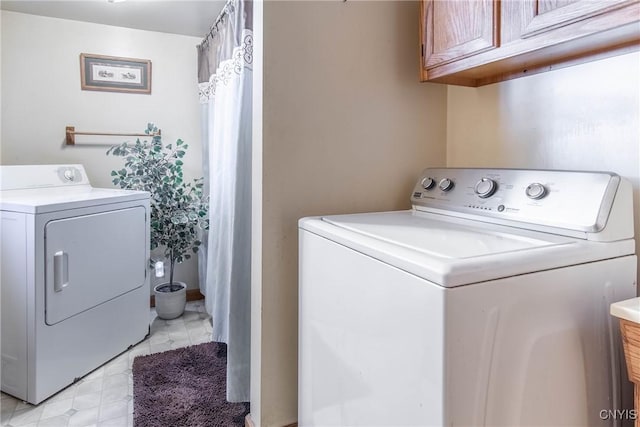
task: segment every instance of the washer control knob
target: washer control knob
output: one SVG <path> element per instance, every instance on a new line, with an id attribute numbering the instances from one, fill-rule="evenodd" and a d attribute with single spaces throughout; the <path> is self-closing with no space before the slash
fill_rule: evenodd
<path id="1" fill-rule="evenodd" d="M 532 183 L 526 188 L 525 192 L 528 198 L 536 200 L 541 199 L 547 195 L 547 189 L 542 184 L 538 183 Z"/>
<path id="2" fill-rule="evenodd" d="M 446 177 L 439 182 L 439 187 L 441 191 L 447 192 L 453 189 L 454 185 L 454 182 Z"/>
<path id="3" fill-rule="evenodd" d="M 68 169 L 64 171 L 63 175 L 65 180 L 70 181 L 74 181 L 75 178 L 74 171 L 70 169 Z"/>
<path id="4" fill-rule="evenodd" d="M 426 190 L 430 190 L 433 189 L 436 183 L 434 179 L 429 177 L 425 177 L 421 182 L 421 186 Z"/>
<path id="5" fill-rule="evenodd" d="M 487 198 L 494 194 L 497 189 L 497 183 L 493 179 L 487 178 L 482 178 L 475 186 L 474 190 L 475 194 L 482 198 Z"/>

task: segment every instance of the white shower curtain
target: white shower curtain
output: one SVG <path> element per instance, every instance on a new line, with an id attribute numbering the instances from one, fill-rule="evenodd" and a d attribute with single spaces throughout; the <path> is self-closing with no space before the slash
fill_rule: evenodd
<path id="1" fill-rule="evenodd" d="M 250 343 L 251 198 L 252 50 L 253 43 L 251 1 L 229 0 L 211 31 L 198 47 L 199 94 L 202 105 L 203 165 L 205 188 L 210 198 L 210 228 L 203 238 L 204 246 L 199 256 L 200 268 L 200 288 L 205 297 L 206 308 L 213 318 L 213 340 L 227 343 L 227 400 L 231 402 L 249 401 Z"/>

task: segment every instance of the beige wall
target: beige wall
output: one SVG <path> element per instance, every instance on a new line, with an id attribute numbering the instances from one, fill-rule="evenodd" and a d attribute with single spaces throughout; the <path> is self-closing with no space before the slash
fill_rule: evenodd
<path id="1" fill-rule="evenodd" d="M 253 283 L 254 305 L 252 315 L 260 318 L 261 332 L 252 339 L 252 359 L 261 361 L 252 371 L 252 415 L 261 427 L 286 425 L 297 420 L 297 267 L 298 239 L 297 220 L 303 216 L 409 208 L 410 191 L 416 177 L 424 167 L 445 164 L 446 86 L 418 83 L 418 3 L 392 1 L 264 2 L 264 64 L 262 118 L 262 146 L 255 149 L 262 154 L 254 170 L 261 171 L 262 193 L 253 199 L 262 201 L 258 209 L 262 219 L 254 224 L 254 243 L 261 237 L 261 260 L 254 259 Z"/>
<path id="2" fill-rule="evenodd" d="M 142 132 L 149 121 L 154 122 L 162 129 L 164 142 L 181 138 L 191 145 L 185 161 L 185 172 L 190 176 L 201 176 L 200 111 L 197 88 L 195 45 L 200 42 L 199 38 L 138 30 L 3 11 L 1 15 L 1 57 L 2 125 L 0 137 L 0 164 L 83 163 L 93 186 L 112 186 L 109 171 L 122 166 L 122 159 L 105 155 L 108 146 L 86 144 L 73 147 L 64 146 L 65 126 L 72 125 L 79 131 Z M 152 63 L 152 95 L 86 91 L 80 90 L 80 75 L 79 56 L 80 52 L 117 56 L 150 59 Z M 181 265 L 177 278 L 197 287 L 196 262 Z M 136 138 L 118 137 L 107 142 L 115 144 Z M 77 141 L 105 142 L 104 138 L 88 137 Z"/>
<path id="3" fill-rule="evenodd" d="M 640 252 L 640 52 L 625 55 L 479 88 L 448 87 L 447 122 L 447 166 L 473 166 L 595 170 L 613 171 L 630 180 L 634 188 L 635 225 L 637 247 L 636 252 Z"/>

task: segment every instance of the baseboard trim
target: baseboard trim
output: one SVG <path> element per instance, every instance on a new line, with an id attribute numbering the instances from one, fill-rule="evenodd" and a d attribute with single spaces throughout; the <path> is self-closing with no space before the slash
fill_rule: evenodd
<path id="1" fill-rule="evenodd" d="M 254 424 L 250 414 L 248 414 L 245 418 L 245 427 L 255 427 L 255 424 Z M 298 426 L 297 422 L 295 422 L 282 427 L 296 427 Z"/>
<path id="2" fill-rule="evenodd" d="M 200 293 L 199 289 L 187 289 L 186 292 L 186 302 L 193 301 L 204 299 L 204 296 Z M 151 294 L 150 301 L 150 307 L 155 307 L 155 296 Z"/>

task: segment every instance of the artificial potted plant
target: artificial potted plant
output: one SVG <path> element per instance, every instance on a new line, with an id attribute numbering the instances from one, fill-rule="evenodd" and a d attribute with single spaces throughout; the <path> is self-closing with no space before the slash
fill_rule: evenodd
<path id="1" fill-rule="evenodd" d="M 150 239 L 151 249 L 164 248 L 164 255 L 169 261 L 169 281 L 154 287 L 156 310 L 159 317 L 165 319 L 172 319 L 182 315 L 186 302 L 186 284 L 174 280 L 174 268 L 176 263 L 180 263 L 191 257 L 191 253 L 196 253 L 201 243 L 199 239 L 199 230 L 208 228 L 208 201 L 203 195 L 203 178 L 198 178 L 189 183 L 183 179 L 182 160 L 188 147 L 180 138 L 173 144 L 163 145 L 160 134 L 154 124 L 149 123 L 145 132 L 152 138 L 151 142 L 136 140 L 135 144 L 125 143 L 110 148 L 106 154 L 124 157 L 124 168 L 111 172 L 114 184 L 126 189 L 141 190 L 150 192 L 151 217 L 150 222 Z"/>

